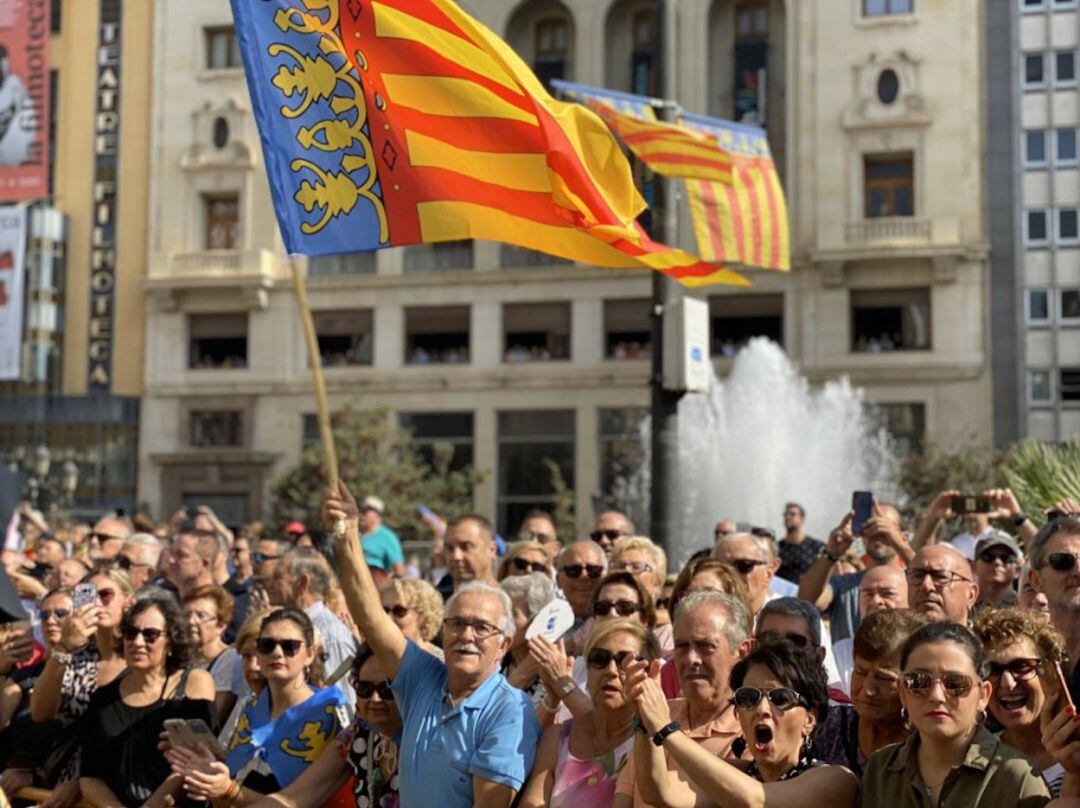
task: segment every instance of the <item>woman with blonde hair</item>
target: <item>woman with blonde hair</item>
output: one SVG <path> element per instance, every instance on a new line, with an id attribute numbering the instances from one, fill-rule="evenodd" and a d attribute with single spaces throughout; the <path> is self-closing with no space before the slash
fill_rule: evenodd
<path id="1" fill-rule="evenodd" d="M 414 641 L 420 648 L 440 658 L 443 656 L 442 649 L 432 643 L 441 630 L 444 613 L 444 603 L 440 594 L 429 582 L 419 579 L 395 579 L 379 593 L 383 608 L 407 638 Z"/>
<path id="2" fill-rule="evenodd" d="M 539 542 L 531 540 L 515 542 L 508 549 L 500 566 L 498 577 L 500 582 L 509 577 L 527 575 L 538 572 L 551 576 L 551 560 L 545 547 Z"/>

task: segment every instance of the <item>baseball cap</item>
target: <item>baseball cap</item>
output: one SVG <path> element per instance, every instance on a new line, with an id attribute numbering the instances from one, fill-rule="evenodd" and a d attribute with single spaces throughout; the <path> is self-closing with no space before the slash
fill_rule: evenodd
<path id="1" fill-rule="evenodd" d="M 371 495 L 367 495 L 361 502 L 360 507 L 362 510 L 367 509 L 372 510 L 381 515 L 383 514 L 385 506 L 383 501 L 378 497 Z"/>
<path id="2" fill-rule="evenodd" d="M 286 525 L 285 530 L 285 534 L 303 534 L 307 532 L 306 527 L 303 523 L 297 520 L 293 520 Z"/>
<path id="3" fill-rule="evenodd" d="M 989 535 L 978 542 L 975 549 L 975 557 L 976 559 L 985 551 L 993 547 L 1000 546 L 1008 548 L 1016 557 L 1017 560 L 1023 560 L 1023 554 L 1021 549 L 1015 539 L 1010 535 L 1004 531 L 996 530 Z"/>

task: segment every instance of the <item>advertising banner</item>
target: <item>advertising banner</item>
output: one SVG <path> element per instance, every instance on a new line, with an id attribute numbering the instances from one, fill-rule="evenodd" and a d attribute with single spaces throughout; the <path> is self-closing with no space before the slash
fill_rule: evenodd
<path id="1" fill-rule="evenodd" d="M 25 254 L 27 217 L 27 209 L 22 206 L 2 206 L 0 210 L 0 380 L 17 380 L 20 376 L 20 360 L 22 348 L 22 333 L 24 302 Z"/>
<path id="2" fill-rule="evenodd" d="M 0 202 L 15 202 L 46 198 L 48 194 L 50 87 L 48 48 L 50 33 L 50 0 L 0 0 Z"/>

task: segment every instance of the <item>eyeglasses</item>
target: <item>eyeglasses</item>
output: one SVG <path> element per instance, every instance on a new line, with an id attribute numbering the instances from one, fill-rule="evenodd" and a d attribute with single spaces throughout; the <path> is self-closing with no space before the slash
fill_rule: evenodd
<path id="1" fill-rule="evenodd" d="M 792 632 L 786 633 L 782 633 L 775 631 L 764 631 L 758 633 L 757 638 L 759 644 L 765 644 L 778 642 L 784 640 L 789 641 L 802 650 L 810 646 L 811 642 L 808 637 Z"/>
<path id="2" fill-rule="evenodd" d="M 542 544 L 556 541 L 556 538 L 552 535 L 541 532 L 523 530 L 518 533 L 519 540 L 524 541 L 535 541 Z"/>
<path id="3" fill-rule="evenodd" d="M 618 616 L 627 617 L 643 610 L 643 606 L 639 603 L 627 600 L 610 601 L 608 600 L 599 600 L 594 603 L 592 607 L 592 612 L 594 616 L 601 617 L 607 616 L 615 612 Z"/>
<path id="4" fill-rule="evenodd" d="M 593 530 L 589 535 L 592 540 L 599 543 L 604 539 L 606 539 L 613 542 L 624 536 L 629 535 L 623 531 L 612 529 L 607 530 Z"/>
<path id="5" fill-rule="evenodd" d="M 1073 570 L 1077 564 L 1077 554 L 1061 552 L 1056 553 L 1052 553 L 1047 556 L 1046 564 L 1041 566 L 1049 565 L 1054 570 L 1060 572 L 1068 572 Z"/>
<path id="6" fill-rule="evenodd" d="M 926 671 L 913 671 L 902 674 L 901 681 L 905 689 L 919 696 L 927 696 L 932 688 L 935 682 L 940 682 L 946 694 L 951 697 L 958 698 L 966 696 L 971 690 L 974 683 L 972 677 L 958 672 L 945 672 L 939 676 Z"/>
<path id="7" fill-rule="evenodd" d="M 646 572 L 653 572 L 655 568 L 650 564 L 646 562 L 635 562 L 617 561 L 611 563 L 610 568 L 614 571 L 627 571 L 633 574 L 640 574 Z"/>
<path id="8" fill-rule="evenodd" d="M 252 559 L 255 563 L 262 564 L 269 560 L 281 559 L 281 555 L 270 555 L 257 551 L 251 554 Z"/>
<path id="9" fill-rule="evenodd" d="M 90 541 L 93 542 L 103 543 L 111 540 L 124 541 L 125 537 L 101 533 L 91 533 L 89 536 Z"/>
<path id="10" fill-rule="evenodd" d="M 153 565 L 134 562 L 126 556 L 121 555 L 116 560 L 116 565 L 121 569 L 125 571 L 129 571 L 134 568 L 148 568 Z"/>
<path id="11" fill-rule="evenodd" d="M 518 557 L 514 557 L 510 562 L 514 569 L 520 572 L 532 571 L 533 572 L 547 572 L 547 565 L 542 562 L 531 562 L 525 559 Z"/>
<path id="12" fill-rule="evenodd" d="M 42 623 L 47 622 L 54 617 L 58 620 L 62 620 L 68 617 L 71 613 L 71 609 L 62 609 L 44 610 L 44 609 L 39 612 Z"/>
<path id="13" fill-rule="evenodd" d="M 1007 566 L 1016 562 L 1016 555 L 1010 552 L 1000 553 L 996 553 L 992 550 L 986 550 L 978 556 L 978 560 L 987 564 L 993 564 L 998 561 Z"/>
<path id="14" fill-rule="evenodd" d="M 997 681 L 1005 672 L 1009 673 L 1015 682 L 1026 681 L 1035 677 L 1043 666 L 1043 660 L 1039 658 L 1018 658 L 1005 662 L 988 662 L 988 679 Z"/>
<path id="15" fill-rule="evenodd" d="M 909 584 L 913 586 L 920 586 L 928 576 L 934 589 L 944 589 L 960 581 L 971 583 L 971 579 L 947 570 L 934 570 L 922 568 L 909 568 L 906 572 L 906 577 Z"/>
<path id="16" fill-rule="evenodd" d="M 594 648 L 589 653 L 587 657 L 587 667 L 597 670 L 602 670 L 607 668 L 614 659 L 617 668 L 621 668 L 627 658 L 633 657 L 634 661 L 643 661 L 644 657 L 626 650 L 614 652 L 601 648 Z"/>
<path id="17" fill-rule="evenodd" d="M 795 690 L 783 687 L 766 690 L 745 686 L 735 690 L 732 701 L 737 709 L 748 711 L 756 708 L 763 698 L 767 698 L 770 705 L 781 711 L 786 711 L 798 706 L 809 709 L 809 704 L 805 698 Z"/>
<path id="18" fill-rule="evenodd" d="M 391 689 L 391 684 L 389 680 L 385 680 L 378 682 L 367 680 L 362 680 L 354 676 L 351 679 L 353 687 L 358 697 L 365 699 L 371 698 L 376 691 L 383 701 L 394 701 L 394 695 Z"/>
<path id="19" fill-rule="evenodd" d="M 105 588 L 103 589 L 98 589 L 97 594 L 99 600 L 103 606 L 108 606 L 114 599 L 116 595 L 116 589 Z"/>
<path id="20" fill-rule="evenodd" d="M 294 657 L 305 644 L 303 640 L 295 639 L 280 639 L 269 637 L 260 637 L 256 639 L 256 652 L 261 655 L 266 656 L 273 654 L 275 649 L 280 646 L 283 654 L 287 657 Z"/>
<path id="21" fill-rule="evenodd" d="M 471 628 L 476 639 L 481 640 L 485 640 L 497 634 L 504 634 L 504 632 L 496 626 L 483 620 L 471 621 L 460 618 L 446 618 L 443 622 L 444 627 L 456 634 L 460 634 L 464 632 L 466 628 Z"/>
<path id="22" fill-rule="evenodd" d="M 216 622 L 219 618 L 216 614 L 200 610 L 192 610 L 187 613 L 187 617 L 192 621 L 196 623 L 201 624 L 212 621 Z"/>
<path id="23" fill-rule="evenodd" d="M 590 579 L 597 579 L 603 574 L 604 570 L 601 565 L 592 565 L 572 564 L 562 567 L 560 571 L 568 577 L 572 579 L 580 578 L 584 571 Z"/>
<path id="24" fill-rule="evenodd" d="M 158 639 L 166 633 L 163 629 L 149 628 L 141 628 L 134 626 L 124 626 L 121 630 L 122 639 L 128 642 L 132 642 L 141 635 L 147 645 L 152 645 L 156 643 Z"/>
<path id="25" fill-rule="evenodd" d="M 400 604 L 396 604 L 392 606 L 384 606 L 383 608 L 385 613 L 396 619 L 404 619 L 412 610 L 411 608 Z"/>
<path id="26" fill-rule="evenodd" d="M 764 566 L 769 562 L 755 559 L 737 559 L 727 562 L 741 575 L 746 575 L 752 572 L 758 566 Z"/>

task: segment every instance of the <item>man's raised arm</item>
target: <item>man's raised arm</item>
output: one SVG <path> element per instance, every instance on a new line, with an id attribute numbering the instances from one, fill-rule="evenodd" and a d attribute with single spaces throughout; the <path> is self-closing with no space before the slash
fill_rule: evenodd
<path id="1" fill-rule="evenodd" d="M 359 511 L 356 500 L 340 480 L 337 492 L 328 491 L 325 498 L 323 512 L 326 528 L 331 531 L 338 520 L 345 520 L 346 528 L 343 536 L 335 536 L 335 541 L 339 579 L 352 619 L 365 637 L 369 646 L 390 677 L 395 677 L 407 647 L 406 639 L 392 619 L 383 610 L 379 593 L 361 550 L 359 526 Z"/>

